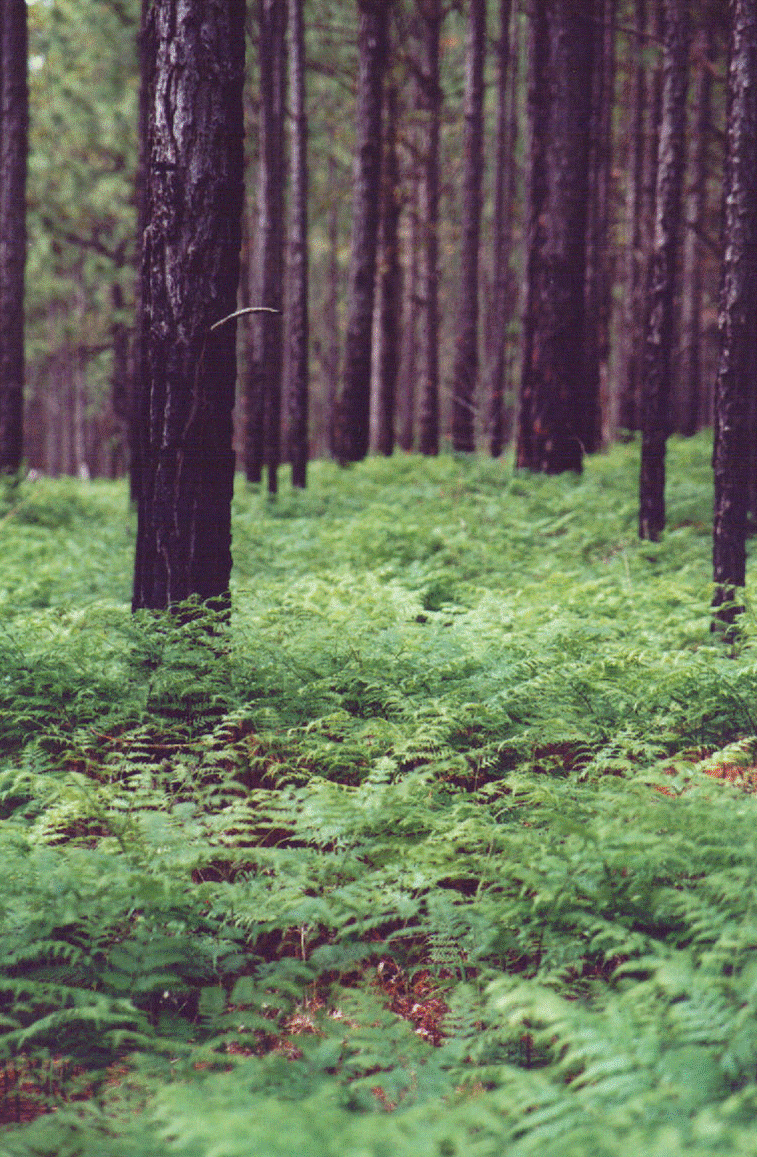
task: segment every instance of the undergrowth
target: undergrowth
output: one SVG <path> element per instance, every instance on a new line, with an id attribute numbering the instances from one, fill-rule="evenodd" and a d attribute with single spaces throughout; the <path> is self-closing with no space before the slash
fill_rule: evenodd
<path id="1" fill-rule="evenodd" d="M 0 901 L 0 1153 L 5 1157 L 248 1157 L 526 1157 L 753 1154 L 757 1090 L 757 819 L 755 802 L 757 657 L 751 612 L 736 650 L 709 634 L 710 473 L 705 439 L 670 445 L 669 528 L 659 545 L 637 542 L 633 447 L 590 460 L 582 479 L 521 476 L 502 461 L 400 458 L 343 469 L 316 463 L 308 493 L 284 493 L 275 504 L 240 486 L 234 506 L 235 561 L 232 626 L 128 612 L 133 527 L 121 485 L 38 480 L 7 490 L 0 515 L 5 564 L 0 599 L 0 851 L 6 881 Z"/>

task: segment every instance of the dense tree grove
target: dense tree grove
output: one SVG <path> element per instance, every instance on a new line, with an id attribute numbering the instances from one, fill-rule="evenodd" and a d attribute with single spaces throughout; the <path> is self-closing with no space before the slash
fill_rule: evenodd
<path id="1" fill-rule="evenodd" d="M 451 445 L 500 451 L 519 412 L 519 461 L 538 469 L 578 468 L 581 456 L 642 422 L 642 364 L 655 281 L 652 271 L 659 142 L 664 119 L 663 40 L 677 14 L 691 13 L 686 153 L 676 159 L 681 223 L 669 258 L 687 282 L 667 329 L 671 347 L 669 426 L 690 432 L 710 420 L 717 345 L 714 322 L 721 248 L 718 239 L 727 44 L 725 6 L 702 0 L 690 6 L 656 0 L 531 5 L 507 0 L 446 5 L 441 0 L 397 0 L 393 5 L 331 0 L 328 4 L 248 3 L 246 262 L 242 304 L 284 309 L 282 318 L 270 315 L 244 321 L 244 402 L 236 425 L 249 479 L 257 479 L 268 462 L 270 483 L 282 451 L 302 476 L 302 455 L 322 455 L 332 448 L 344 459 L 383 449 L 396 439 L 427 454 Z M 136 367 L 133 354 L 139 1 L 56 0 L 30 6 L 31 70 L 30 260 L 35 279 L 29 298 L 28 464 L 50 472 L 101 474 L 122 471 L 128 459 L 128 400 Z M 564 376 L 568 427 L 548 405 L 540 418 L 533 375 L 552 348 L 558 376 Z M 543 266 L 574 280 L 573 305 L 554 307 L 564 327 L 564 352 L 538 283 Z M 565 68 L 565 80 L 590 77 L 548 104 L 539 96 L 539 75 L 561 76 L 556 27 L 573 36 L 577 55 Z M 534 428 L 543 426 L 548 409 L 567 446 L 548 463 L 531 448 Z M 558 239 L 539 236 L 548 221 L 579 246 L 562 260 Z M 76 23 L 93 28 L 86 48 L 76 43 Z M 538 214 L 544 196 L 566 207 Z M 310 291 L 302 308 L 303 274 L 309 277 Z M 307 146 L 295 141 L 308 120 Z M 562 115 L 568 135 L 552 130 Z"/>
<path id="2" fill-rule="evenodd" d="M 716 0 L 544 0 L 459 0 L 328 0 L 259 0 L 246 5 L 245 164 L 241 305 L 241 372 L 233 435 L 249 481 L 276 491 L 280 459 L 291 462 L 294 485 L 304 486 L 308 458 L 330 454 L 345 462 L 400 448 L 434 455 L 447 448 L 501 454 L 512 438 L 517 465 L 539 471 L 581 470 L 584 458 L 615 438 L 641 436 L 639 533 L 654 540 L 665 528 L 664 457 L 669 432 L 694 433 L 714 417 L 717 366 L 725 374 L 716 321 L 724 258 L 732 275 L 734 218 L 720 204 L 737 103 L 726 91 L 725 65 L 740 9 Z M 20 462 L 21 425 L 11 417 L 25 376 L 26 465 L 49 473 L 118 474 L 132 466 L 135 496 L 139 493 L 138 385 L 144 360 L 136 314 L 149 158 L 139 161 L 140 0 L 36 0 L 28 8 L 31 117 L 28 202 L 28 281 L 25 348 L 18 338 L 24 315 L 3 324 L 1 400 L 5 470 Z M 13 205 L 23 205 L 23 172 L 6 162 L 0 199 L 3 234 L 0 287 L 23 271 L 23 214 L 9 225 Z M 3 70 L 2 148 L 23 142 L 24 78 Z M 750 494 L 757 493 L 757 456 L 750 448 L 745 469 Z M 27 54 L 17 46 L 8 57 L 20 69 Z M 745 421 L 754 424 L 757 407 L 748 394 Z M 3 7 L 7 45 L 14 4 Z M 85 46 L 76 35 L 82 24 L 91 29 Z"/>

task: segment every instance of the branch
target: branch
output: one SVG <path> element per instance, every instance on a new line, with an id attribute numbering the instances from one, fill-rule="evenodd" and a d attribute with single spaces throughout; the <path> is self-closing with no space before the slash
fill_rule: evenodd
<path id="1" fill-rule="evenodd" d="M 234 312 L 217 321 L 210 326 L 209 332 L 212 332 L 232 320 L 244 315 L 264 313 L 273 314 L 280 314 L 281 311 L 270 307 L 245 307 Z"/>

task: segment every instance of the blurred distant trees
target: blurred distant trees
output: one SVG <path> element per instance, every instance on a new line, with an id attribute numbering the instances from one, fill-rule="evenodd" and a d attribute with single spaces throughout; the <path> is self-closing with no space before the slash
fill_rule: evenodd
<path id="1" fill-rule="evenodd" d="M 659 271 L 655 273 L 655 214 L 661 205 L 659 150 L 664 131 L 663 49 L 673 0 L 544 0 L 398 0 L 377 6 L 366 0 L 248 0 L 247 17 L 244 273 L 239 306 L 273 305 L 281 315 L 253 315 L 240 320 L 240 392 L 235 441 L 251 481 L 267 472 L 273 489 L 279 460 L 290 460 L 301 482 L 309 454 L 357 458 L 370 448 L 389 454 L 395 445 L 431 454 L 452 445 L 500 453 L 518 429 L 518 460 L 533 469 L 574 469 L 607 438 L 635 435 L 643 420 L 642 383 Z M 26 462 L 51 473 L 117 474 L 127 470 L 136 373 L 137 147 L 140 0 L 43 0 L 28 5 L 31 120 L 28 195 Z M 675 295 L 663 327 L 670 342 L 669 389 L 652 423 L 690 433 L 711 419 L 717 351 L 717 298 L 723 249 L 719 230 L 726 104 L 724 76 L 729 8 L 716 0 L 691 0 L 685 107 L 688 128 L 679 162 L 681 218 L 671 256 L 685 292 Z M 580 116 L 564 118 L 538 96 L 545 58 L 538 44 L 543 21 L 586 24 L 575 44 L 583 79 L 568 100 L 581 102 Z M 365 131 L 360 79 L 370 20 L 380 21 L 382 86 L 371 90 L 382 128 Z M 560 223 L 584 253 L 549 308 L 543 293 L 563 269 L 554 232 Z M 483 144 L 470 147 L 474 93 L 481 102 Z M 475 86 L 471 35 L 487 21 Z M 545 188 L 534 151 L 548 141 Z M 548 379 L 561 404 L 537 401 Z M 369 243 L 357 265 L 354 232 Z M 266 178 L 274 138 L 278 170 Z M 270 128 L 271 92 L 278 103 L 278 121 Z M 566 129 L 545 133 L 544 117 Z M 271 250 L 270 221 L 280 230 Z"/>
<path id="2" fill-rule="evenodd" d="M 115 475 L 127 469 L 134 310 L 136 227 L 135 178 L 137 165 L 139 0 L 56 0 L 51 4 L 29 4 L 29 81 L 31 112 L 28 200 L 26 459 L 30 465 L 52 473 Z"/>

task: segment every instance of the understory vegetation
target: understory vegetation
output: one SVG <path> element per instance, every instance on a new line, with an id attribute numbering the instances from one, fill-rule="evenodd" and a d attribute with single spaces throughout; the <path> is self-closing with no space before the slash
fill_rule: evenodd
<path id="1" fill-rule="evenodd" d="M 239 485 L 234 512 L 233 614 L 229 629 L 190 609 L 177 618 L 129 613 L 134 528 L 123 484 L 38 479 L 6 492 L 0 517 L 4 565 L 0 582 L 0 909 L 0 1154 L 9 1157 L 516 1157 L 641 1157 L 754 1153 L 757 1103 L 757 725 L 757 634 L 750 609 L 736 648 L 710 633 L 711 448 L 703 437 L 669 447 L 668 530 L 659 545 L 636 540 L 637 449 L 627 445 L 590 460 L 582 478 L 518 475 L 508 463 L 471 458 L 370 460 L 348 470 L 315 463 L 308 492 L 283 494 L 274 504 Z"/>

